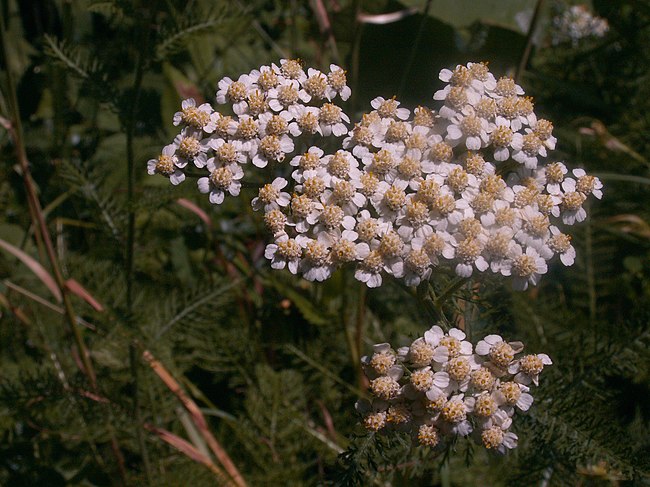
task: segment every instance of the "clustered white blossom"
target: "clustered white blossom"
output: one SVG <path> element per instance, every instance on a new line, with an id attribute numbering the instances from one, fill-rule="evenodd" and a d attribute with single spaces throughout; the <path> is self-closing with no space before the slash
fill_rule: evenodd
<path id="1" fill-rule="evenodd" d="M 591 13 L 586 5 L 575 5 L 565 9 L 553 19 L 552 43 L 556 45 L 570 40 L 575 46 L 582 38 L 595 37 L 601 38 L 608 32 L 609 28 L 607 19 L 595 16 Z"/>
<path id="2" fill-rule="evenodd" d="M 385 275 L 403 279 L 407 285 L 418 285 L 440 267 L 447 267 L 463 278 L 477 272 L 490 272 L 509 277 L 516 289 L 525 289 L 547 271 L 547 262 L 556 257 L 565 265 L 573 265 L 575 253 L 570 236 L 560 231 L 560 222 L 568 226 L 586 219 L 585 202 L 589 196 L 602 197 L 601 182 L 581 169 L 570 170 L 561 162 L 544 162 L 556 145 L 552 122 L 536 117 L 532 100 L 510 77 L 495 78 L 483 62 L 441 70 L 440 79 L 447 84 L 432 97 L 441 104 L 438 111 L 420 106 L 412 112 L 394 98 L 376 97 L 371 103 L 373 109 L 349 130 L 349 117 L 332 101 L 350 97 L 345 71 L 332 64 L 327 74 L 311 68 L 306 71 L 297 60 L 281 60 L 280 65 L 264 66 L 234 80 L 226 77 L 218 83 L 217 103 L 231 106 L 234 116 L 222 115 L 206 103 L 197 107 L 193 99 L 185 100 L 173 121 L 183 129 L 159 157 L 148 162 L 149 173 L 166 175 L 174 185 L 184 181 L 189 167 L 202 171 L 197 188 L 215 204 L 221 204 L 227 194 L 238 196 L 247 163 L 273 173 L 252 201 L 253 208 L 264 212 L 264 222 L 274 238 L 264 253 L 274 269 L 286 268 L 310 281 L 323 281 L 342 265 L 355 265 L 355 277 L 370 287 L 380 286 Z M 339 138 L 339 150 L 326 155 L 319 140 Z M 298 151 L 297 144 L 305 136 L 315 141 Z"/>
<path id="3" fill-rule="evenodd" d="M 509 430 L 515 414 L 529 409 L 533 401 L 531 385 L 537 386 L 539 375 L 545 366 L 553 363 L 546 354 L 520 355 L 523 349 L 522 342 L 506 342 L 500 335 L 488 335 L 473 347 L 462 330 L 452 328 L 447 334 L 436 324 L 409 346 L 394 350 L 387 342 L 375 345 L 373 354 L 362 358 L 362 363 L 370 383 L 370 390 L 374 397 L 372 401 L 362 400 L 357 402 L 356 408 L 362 415 L 365 428 L 374 432 L 395 430 L 409 433 L 423 446 L 435 447 L 457 436 L 466 437 L 471 436 L 486 448 L 502 453 L 517 446 L 518 436 Z"/>

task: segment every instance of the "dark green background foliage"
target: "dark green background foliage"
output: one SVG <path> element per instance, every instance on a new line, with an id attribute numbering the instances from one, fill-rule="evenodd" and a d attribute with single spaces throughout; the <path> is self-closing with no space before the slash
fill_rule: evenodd
<path id="1" fill-rule="evenodd" d="M 496 75 L 515 74 L 528 39 L 514 19 L 518 11 L 532 13 L 536 0 L 323 1 L 332 29 L 324 30 L 316 12 L 319 0 L 183 1 L 2 0 L 6 53 L 0 65 L 0 112 L 4 126 L 22 120 L 24 145 L 63 274 L 81 283 L 106 308 L 101 313 L 73 295 L 74 312 L 93 326 L 82 333 L 98 377 L 95 395 L 81 364 L 69 324 L 40 280 L 10 253 L 0 254 L 0 484 L 13 486 L 114 485 L 217 485 L 214 475 L 143 428 L 144 423 L 166 429 L 204 449 L 187 412 L 140 357 L 148 349 L 167 367 L 208 418 L 210 427 L 250 485 L 589 485 L 647 485 L 650 468 L 650 141 L 650 2 L 593 0 L 593 11 L 610 21 L 607 37 L 551 46 L 548 31 L 554 3 L 544 2 L 531 54 L 518 80 L 535 99 L 537 114 L 554 121 L 559 142 L 554 157 L 602 177 L 605 197 L 591 206 L 589 221 L 572 229 L 579 257 L 573 267 L 552 266 L 539 288 L 516 294 L 496 279 L 463 287 L 444 311 L 450 317 L 465 314 L 474 341 L 495 332 L 526 343 L 529 351 L 549 353 L 555 364 L 544 371 L 533 409 L 515 426 L 521 445 L 506 457 L 496 457 L 462 440 L 443 453 L 411 448 L 409 437 L 365 435 L 352 406 L 365 387 L 358 361 L 376 342 L 407 343 L 433 324 L 410 291 L 393 282 L 370 292 L 343 271 L 324 284 L 312 285 L 281 272 L 271 272 L 262 255 L 267 236 L 249 204 L 252 189 L 216 208 L 191 183 L 172 188 L 164 178 L 146 176 L 146 163 L 177 133 L 170 120 L 184 97 L 212 100 L 220 77 L 237 75 L 289 55 L 324 70 L 334 61 L 346 68 L 354 95 L 345 108 L 356 119 L 374 96 L 398 96 L 407 107 L 432 103 L 439 69 L 470 61 L 488 61 Z M 0 237 L 48 266 L 37 248 L 14 140 L 4 128 L 0 130 Z M 420 12 L 390 24 L 358 23 L 355 13 L 380 14 L 415 6 Z M 182 197 L 196 203 L 210 218 L 209 224 L 177 202 Z M 12 105 L 12 74 L 19 107 Z M 434 285 L 443 289 L 448 278 L 440 275 Z M 125 461 L 120 469 L 116 447 Z"/>

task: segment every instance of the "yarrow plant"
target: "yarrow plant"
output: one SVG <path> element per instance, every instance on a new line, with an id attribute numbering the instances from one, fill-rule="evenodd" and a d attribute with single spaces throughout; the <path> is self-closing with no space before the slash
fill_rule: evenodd
<path id="1" fill-rule="evenodd" d="M 482 62 L 441 70 L 439 78 L 446 85 L 432 96 L 438 107 L 403 108 L 397 98 L 374 98 L 369 112 L 350 128 L 350 118 L 337 103 L 351 96 L 344 69 L 331 64 L 327 73 L 311 68 L 306 70 L 299 61 L 282 59 L 279 65 L 263 66 L 237 78 L 220 80 L 216 97 L 217 104 L 229 106 L 229 116 L 209 105 L 185 99 L 173 119 L 182 131 L 148 166 L 148 173 L 166 175 L 174 186 L 196 176 L 198 188 L 214 205 L 240 193 L 246 169 L 267 175 L 250 204 L 261 213 L 272 238 L 264 253 L 273 269 L 285 269 L 310 281 L 326 281 L 339 267 L 353 266 L 355 279 L 376 288 L 390 275 L 410 286 L 426 285 L 436 272 L 445 271 L 457 274 L 457 283 L 479 273 L 494 273 L 507 279 L 520 291 L 538 283 L 553 258 L 572 266 L 576 255 L 569 236 L 560 228 L 585 220 L 588 197 L 602 198 L 602 183 L 582 169 L 570 169 L 562 162 L 547 158 L 556 145 L 552 121 L 537 117 L 532 100 L 512 78 L 496 78 Z M 423 446 L 447 445 L 452 438 L 471 436 L 488 449 L 504 453 L 517 445 L 517 436 L 510 430 L 516 411 L 526 411 L 532 405 L 531 387 L 538 385 L 539 373 L 552 362 L 546 354 L 520 355 L 524 345 L 490 334 L 473 346 L 461 330 L 434 326 L 409 346 L 395 350 L 387 343 L 376 345 L 373 355 L 362 360 L 375 399 L 356 403 L 367 429 L 374 432 L 395 430 L 408 432 Z"/>
<path id="2" fill-rule="evenodd" d="M 422 446 L 443 448 L 446 442 L 458 436 L 465 437 L 473 436 L 476 441 L 487 449 L 502 453 L 517 446 L 518 436 L 509 429 L 517 412 L 528 411 L 532 403 L 531 386 L 537 386 L 539 376 L 545 366 L 553 364 L 546 354 L 522 354 L 523 346 L 522 342 L 506 342 L 500 335 L 488 335 L 473 348 L 463 331 L 453 327 L 447 334 L 437 324 L 406 347 L 395 350 L 387 343 L 375 344 L 373 355 L 361 358 L 374 397 L 372 401 L 360 400 L 355 407 L 363 416 L 364 428 L 374 432 L 400 431 L 409 433 Z"/>
<path id="3" fill-rule="evenodd" d="M 403 280 L 409 286 L 428 280 L 437 269 L 448 268 L 464 279 L 482 271 L 508 277 L 517 290 L 536 285 L 554 257 L 569 267 L 576 257 L 570 236 L 561 230 L 561 224 L 570 225 L 586 219 L 585 203 L 590 196 L 602 197 L 602 182 L 580 169 L 569 170 L 563 162 L 546 160 L 556 144 L 551 121 L 536 117 L 532 100 L 512 78 L 496 79 L 484 63 L 472 63 L 439 72 L 445 87 L 432 96 L 440 105 L 435 109 L 420 106 L 411 111 L 394 98 L 377 97 L 371 102 L 372 109 L 353 126 L 337 100 L 345 101 L 351 94 L 344 69 L 332 64 L 327 73 L 311 68 L 306 70 L 298 60 L 281 60 L 279 65 L 263 66 L 234 80 L 226 77 L 219 82 L 216 104 L 228 106 L 234 115 L 224 115 L 207 103 L 197 106 L 193 99 L 184 100 L 173 121 L 182 130 L 158 158 L 148 161 L 148 174 L 162 174 L 175 185 L 186 181 L 191 169 L 199 171 L 198 188 L 214 205 L 240 193 L 246 169 L 252 165 L 269 176 L 252 201 L 253 209 L 264 212 L 264 221 L 273 238 L 264 252 L 273 269 L 285 269 L 310 281 L 324 281 L 341 266 L 354 266 L 356 279 L 371 287 L 379 287 L 387 275 Z M 325 140 L 334 140 L 339 149 L 329 154 L 323 150 Z M 297 150 L 299 142 L 318 141 Z"/>

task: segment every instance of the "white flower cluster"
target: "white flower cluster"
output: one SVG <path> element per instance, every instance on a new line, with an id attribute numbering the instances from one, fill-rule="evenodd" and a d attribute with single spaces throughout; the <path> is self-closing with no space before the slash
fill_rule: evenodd
<path id="1" fill-rule="evenodd" d="M 206 176 L 197 180 L 200 193 L 209 193 L 209 201 L 214 204 L 222 204 L 226 193 L 236 197 L 240 191 L 244 165 L 250 161 L 255 167 L 264 168 L 270 161 L 283 162 L 286 154 L 294 151 L 294 138 L 303 134 L 340 135 L 347 133 L 346 123 L 349 119 L 342 109 L 330 101 L 336 97 L 346 100 L 352 94 L 347 84 L 345 71 L 333 64 L 328 75 L 311 68 L 305 73 L 299 60 L 282 60 L 280 66 L 265 66 L 240 76 L 236 81 L 226 77 L 219 82 L 216 97 L 217 104 L 230 104 L 235 117 L 225 116 L 216 111 L 208 102 L 197 107 L 194 99 L 183 100 L 180 111 L 174 115 L 173 124 L 184 127 L 172 144 L 165 146 L 159 158 L 148 160 L 148 173 L 166 175 L 175 186 L 186 179 L 185 171 L 191 161 L 196 168 L 206 171 Z M 320 107 L 306 106 L 311 101 L 319 103 Z"/>
<path id="2" fill-rule="evenodd" d="M 592 15 L 586 5 L 575 5 L 568 8 L 553 19 L 553 26 L 552 43 L 556 45 L 566 41 L 570 41 L 575 45 L 582 39 L 589 37 L 596 37 L 601 38 L 608 32 L 609 26 L 606 19 Z"/>
<path id="3" fill-rule="evenodd" d="M 538 384 L 538 378 L 545 365 L 553 364 L 546 354 L 516 356 L 523 350 L 522 342 L 506 342 L 498 335 L 489 335 L 477 343 L 475 350 L 461 330 L 453 328 L 446 334 L 437 324 L 410 345 L 394 351 L 388 343 L 374 345 L 374 354 L 361 358 L 370 383 L 370 390 L 375 398 L 371 401 L 358 401 L 356 407 L 362 415 L 365 428 L 371 431 L 386 431 L 393 430 L 409 432 L 421 445 L 435 447 L 444 443 L 444 439 L 472 435 L 477 442 L 486 448 L 502 453 L 517 446 L 517 435 L 509 431 L 515 412 L 528 410 L 533 401 L 529 386 Z"/>
<path id="4" fill-rule="evenodd" d="M 496 79 L 482 62 L 440 71 L 440 78 L 447 85 L 433 96 L 443 104 L 438 111 L 418 106 L 412 113 L 395 99 L 374 98 L 372 108 L 350 131 L 346 126 L 350 118 L 330 100 L 350 97 L 344 70 L 332 64 L 328 75 L 311 68 L 306 73 L 298 61 L 282 60 L 280 66 L 262 67 L 234 81 L 227 77 L 218 84 L 217 103 L 229 103 L 236 116 L 222 116 L 207 103 L 197 107 L 193 100 L 185 100 L 173 123 L 185 127 L 157 159 L 149 160 L 149 174 L 164 174 L 175 184 L 182 182 L 189 162 L 207 174 L 198 179 L 198 189 L 217 205 L 223 201 L 225 194 L 239 195 L 244 165 L 249 162 L 262 169 L 271 161 L 278 172 L 286 174 L 262 186 L 252 203 L 254 209 L 264 211 L 264 220 L 275 240 L 264 251 L 274 269 L 286 268 L 310 281 L 325 281 L 340 265 L 355 264 L 355 277 L 370 287 L 379 287 L 385 274 L 404 279 L 406 285 L 416 285 L 430 277 L 435 267 L 448 266 L 460 277 L 470 277 L 475 270 L 510 276 L 516 289 L 525 289 L 547 271 L 547 261 L 556 256 L 566 265 L 571 265 L 576 255 L 569 236 L 560 231 L 555 221 L 570 225 L 587 217 L 583 206 L 588 196 L 602 197 L 600 180 L 577 168 L 570 173 L 561 161 L 543 165 L 547 152 L 555 147 L 552 122 L 535 117 L 533 102 L 511 78 Z M 288 159 L 286 155 L 293 152 L 300 136 L 345 136 L 337 152 L 328 155 L 316 144 Z"/>

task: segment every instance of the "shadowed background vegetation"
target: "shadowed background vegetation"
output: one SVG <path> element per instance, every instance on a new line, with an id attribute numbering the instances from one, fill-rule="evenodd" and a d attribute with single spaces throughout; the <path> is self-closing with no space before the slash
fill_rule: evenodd
<path id="1" fill-rule="evenodd" d="M 650 468 L 650 138 L 650 2 L 644 0 L 592 1 L 593 12 L 607 19 L 611 28 L 605 37 L 551 45 L 552 17 L 561 4 L 531 0 L 435 0 L 185 1 L 1 0 L 0 126 L 0 484 L 9 486 L 140 485 L 443 485 L 648 485 Z M 191 182 L 172 188 L 164 177 L 146 177 L 146 162 L 178 133 L 170 120 L 184 98 L 212 101 L 218 81 L 288 57 L 298 57 L 325 71 L 332 61 L 346 68 L 353 96 L 344 108 L 356 120 L 375 96 L 397 96 L 405 106 L 432 105 L 439 69 L 470 61 L 488 61 L 495 75 L 513 75 L 535 101 L 538 114 L 553 121 L 559 142 L 554 157 L 601 177 L 605 196 L 589 208 L 590 219 L 572 230 L 578 257 L 574 267 L 553 266 L 538 288 L 517 294 L 495 278 L 468 283 L 443 310 L 450 319 L 466 322 L 474 342 L 489 332 L 525 342 L 530 352 L 547 352 L 555 363 L 545 371 L 532 409 L 516 427 L 521 446 L 502 458 L 462 441 L 443 453 L 411 448 L 408 437 L 365 434 L 353 407 L 367 388 L 358 361 L 377 342 L 404 345 L 433 324 L 410 290 L 391 282 L 371 291 L 341 270 L 324 284 L 310 284 L 285 272 L 272 272 L 262 254 L 267 240 L 261 219 L 251 209 L 252 188 L 214 208 Z M 434 284 L 445 288 L 443 275 Z"/>

